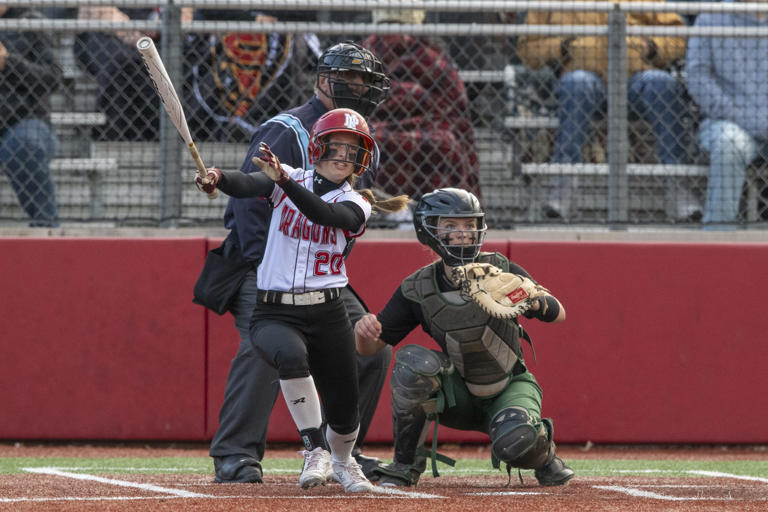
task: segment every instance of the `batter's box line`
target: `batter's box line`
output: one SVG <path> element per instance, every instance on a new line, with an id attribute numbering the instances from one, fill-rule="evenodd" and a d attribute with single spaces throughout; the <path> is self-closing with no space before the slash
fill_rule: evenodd
<path id="1" fill-rule="evenodd" d="M 643 490 L 639 488 L 610 485 L 612 486 L 593 486 L 593 488 L 603 490 L 616 492 L 628 495 L 634 497 L 644 498 L 668 501 L 734 501 L 733 498 L 696 497 L 688 497 L 670 496 Z"/>
<path id="2" fill-rule="evenodd" d="M 613 485 L 607 486 L 593 486 L 593 488 L 626 494 L 630 496 L 669 501 L 736 501 L 731 497 L 724 498 L 710 497 L 686 497 L 672 496 L 644 490 L 637 487 L 632 487 Z M 702 470 L 687 470 L 681 472 L 693 475 L 748 481 L 763 483 L 768 483 L 768 479 L 749 475 L 740 475 L 721 472 Z M 644 470 L 647 472 L 656 472 L 653 470 Z"/>
<path id="3" fill-rule="evenodd" d="M 141 489 L 150 492 L 157 492 L 180 498 L 203 498 L 216 499 L 221 497 L 154 485 L 107 478 L 87 474 L 66 472 L 54 467 L 26 467 L 21 469 L 26 472 L 56 476 L 100 483 L 122 487 Z M 373 492 L 388 498 L 427 499 L 447 499 L 447 496 L 401 490 L 388 487 L 375 486 Z M 315 497 L 303 497 L 313 499 L 321 499 L 328 498 L 339 499 L 340 496 L 327 497 L 322 495 Z M 293 496 L 292 498 L 303 498 L 300 496 Z M 354 496 L 345 496 L 350 499 Z"/>
<path id="4" fill-rule="evenodd" d="M 74 479 L 101 483 L 120 487 L 135 488 L 150 492 L 156 492 L 173 496 L 188 498 L 212 498 L 212 495 L 191 492 L 185 490 L 175 489 L 148 484 L 132 482 L 101 477 L 94 475 L 68 472 L 49 467 L 31 467 L 27 468 L 22 468 L 22 470 L 32 473 L 64 477 Z"/>

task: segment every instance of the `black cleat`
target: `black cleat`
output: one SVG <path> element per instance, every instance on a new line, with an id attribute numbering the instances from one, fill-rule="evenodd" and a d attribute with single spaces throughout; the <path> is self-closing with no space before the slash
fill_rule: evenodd
<path id="1" fill-rule="evenodd" d="M 262 483 L 262 468 L 260 462 L 256 459 L 252 457 L 243 455 L 230 455 L 221 457 L 214 457 L 215 477 L 213 482 L 220 483 Z"/>
<path id="2" fill-rule="evenodd" d="M 385 487 L 401 487 L 416 486 L 420 477 L 420 473 L 412 469 L 410 465 L 393 462 L 393 463 L 386 466 L 380 466 L 375 470 L 378 475 L 378 485 Z"/>
<path id="3" fill-rule="evenodd" d="M 566 484 L 574 475 L 574 471 L 565 464 L 559 457 L 555 456 L 553 460 L 547 465 L 540 469 L 535 470 L 534 474 L 540 485 L 545 486 L 557 486 Z"/>
<path id="4" fill-rule="evenodd" d="M 360 448 L 356 447 L 352 451 L 352 456 L 361 467 L 364 474 L 369 481 L 377 481 L 380 475 L 375 470 L 381 466 L 381 460 L 375 457 L 369 457 L 362 454 Z"/>

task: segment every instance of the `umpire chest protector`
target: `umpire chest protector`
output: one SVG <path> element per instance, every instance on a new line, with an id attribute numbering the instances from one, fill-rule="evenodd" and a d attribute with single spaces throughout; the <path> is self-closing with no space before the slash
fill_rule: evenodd
<path id="1" fill-rule="evenodd" d="M 424 327 L 445 351 L 473 395 L 483 397 L 495 395 L 506 387 L 518 361 L 522 357 L 518 325 L 515 321 L 493 318 L 474 302 L 461 297 L 459 291 L 441 292 L 437 283 L 440 261 L 419 270 L 404 280 L 400 288 L 405 297 L 420 304 L 425 323 Z M 508 260 L 497 253 L 481 253 L 476 262 L 490 263 L 508 271 Z"/>

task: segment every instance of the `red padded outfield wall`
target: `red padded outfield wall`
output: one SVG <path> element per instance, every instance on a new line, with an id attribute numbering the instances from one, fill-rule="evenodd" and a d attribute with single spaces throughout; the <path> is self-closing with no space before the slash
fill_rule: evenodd
<path id="1" fill-rule="evenodd" d="M 2 317 L 0 337 L 0 439 L 199 439 L 204 435 L 205 353 L 205 314 L 191 303 L 189 295 L 205 253 L 205 239 L 0 239 L 0 310 Z"/>
<path id="2" fill-rule="evenodd" d="M 768 443 L 768 412 L 762 405 L 768 384 L 768 350 L 764 349 L 768 244 L 686 244 L 492 241 L 485 247 L 508 254 L 560 298 L 567 308 L 567 321 L 556 326 L 525 319 L 536 349 L 536 363 L 526 344 L 526 361 L 544 389 L 544 414 L 554 419 L 556 440 L 563 442 L 611 442 Z M 207 440 L 215 432 L 228 366 L 240 342 L 229 315 L 219 317 L 191 303 L 191 290 L 208 246 L 218 245 L 218 239 L 142 239 L 0 238 L 0 391 L 0 439 L 151 439 Z M 347 265 L 352 282 L 374 312 L 381 308 L 401 279 L 434 257 L 415 241 L 361 241 L 357 244 Z M 270 423 L 269 440 L 297 441 L 295 428 L 280 397 Z M 384 389 L 368 441 L 391 442 L 389 392 Z M 440 441 L 483 441 L 485 436 L 440 428 Z M 435 346 L 420 330 L 403 341 Z"/>

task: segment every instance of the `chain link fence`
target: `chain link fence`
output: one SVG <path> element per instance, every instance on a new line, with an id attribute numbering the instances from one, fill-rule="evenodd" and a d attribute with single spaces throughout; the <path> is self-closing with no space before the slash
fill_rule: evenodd
<path id="1" fill-rule="evenodd" d="M 240 168 L 253 128 L 283 110 L 301 104 L 313 94 L 315 59 L 324 48 L 343 39 L 362 42 L 383 61 L 394 83 L 388 99 L 370 118 L 383 155 L 375 187 L 383 194 L 407 194 L 414 199 L 436 187 L 455 186 L 475 191 L 487 210 L 489 227 L 501 229 L 517 225 L 675 225 L 696 228 L 761 227 L 768 214 L 768 173 L 765 169 L 768 129 L 768 68 L 763 57 L 768 49 L 768 7 L 759 4 L 558 2 L 418 0 L 366 1 L 356 0 L 212 1 L 193 0 L 119 2 L 54 0 L 9 3 L 0 21 L 0 167 L 0 223 L 54 226 L 64 222 L 128 226 L 220 225 L 227 197 L 209 200 L 192 185 L 194 165 L 153 90 L 134 45 L 140 35 L 152 36 L 182 99 L 192 133 L 205 164 L 231 170 Z M 376 227 L 408 226 L 408 216 L 375 216 Z"/>

